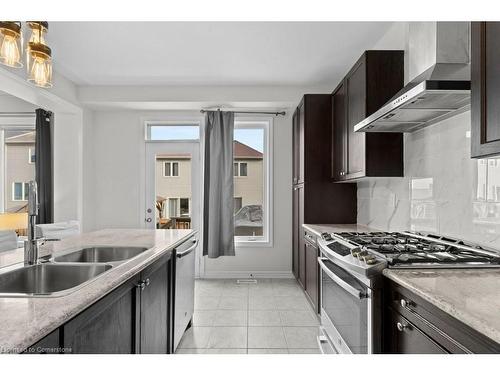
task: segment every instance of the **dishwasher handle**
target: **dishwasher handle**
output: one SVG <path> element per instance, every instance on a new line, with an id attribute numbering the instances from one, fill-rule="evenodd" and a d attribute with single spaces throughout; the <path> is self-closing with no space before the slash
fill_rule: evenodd
<path id="1" fill-rule="evenodd" d="M 188 255 L 189 254 L 194 251 L 198 244 L 198 241 L 199 240 L 196 239 L 192 240 L 193 244 L 193 245 L 189 247 L 189 248 L 181 252 L 176 254 L 177 258 L 181 258 Z"/>

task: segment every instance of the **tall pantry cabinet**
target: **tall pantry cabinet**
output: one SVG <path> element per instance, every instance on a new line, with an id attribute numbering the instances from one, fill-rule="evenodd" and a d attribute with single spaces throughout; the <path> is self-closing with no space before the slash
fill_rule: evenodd
<path id="1" fill-rule="evenodd" d="M 331 224 L 340 223 L 344 224 L 355 223 L 357 210 L 356 184 L 334 184 L 331 176 L 332 144 L 332 102 L 330 94 L 305 94 L 293 115 L 293 172 L 292 177 L 293 205 L 293 272 L 300 285 L 305 289 L 306 293 L 317 312 L 319 299 L 319 270 L 317 260 L 318 250 L 305 242 L 302 224 Z"/>

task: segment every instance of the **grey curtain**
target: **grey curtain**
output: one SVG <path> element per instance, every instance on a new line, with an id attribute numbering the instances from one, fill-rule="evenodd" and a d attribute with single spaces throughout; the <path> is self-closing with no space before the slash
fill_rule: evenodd
<path id="1" fill-rule="evenodd" d="M 221 256 L 235 256 L 234 241 L 234 211 L 233 152 L 234 112 L 208 111 L 205 117 L 205 136 L 204 185 L 203 254 L 211 258 L 217 258 Z"/>
<path id="2" fill-rule="evenodd" d="M 35 168 L 36 181 L 38 186 L 39 212 L 37 219 L 37 224 L 42 224 L 53 223 L 53 174 L 52 151 L 52 112 L 46 111 L 42 109 L 36 109 L 36 132 L 35 155 L 36 155 Z"/>

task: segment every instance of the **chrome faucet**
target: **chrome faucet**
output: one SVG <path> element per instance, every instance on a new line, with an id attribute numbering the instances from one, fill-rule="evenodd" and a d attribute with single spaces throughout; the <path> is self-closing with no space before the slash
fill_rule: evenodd
<path id="1" fill-rule="evenodd" d="M 29 185 L 28 204 L 28 239 L 24 243 L 24 265 L 33 265 L 38 263 L 39 244 L 43 243 L 44 238 L 36 238 L 36 220 L 38 213 L 39 203 L 38 201 L 37 184 L 35 181 L 31 181 L 27 184 Z"/>

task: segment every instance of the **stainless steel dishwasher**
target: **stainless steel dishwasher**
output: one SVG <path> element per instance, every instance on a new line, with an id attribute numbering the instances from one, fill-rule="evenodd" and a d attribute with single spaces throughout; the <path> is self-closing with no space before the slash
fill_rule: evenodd
<path id="1" fill-rule="evenodd" d="M 190 325 L 193 316 L 194 306 L 195 268 L 195 250 L 198 244 L 197 237 L 191 237 L 175 249 L 175 277 L 174 308 L 173 351 L 174 353 L 185 331 Z"/>

